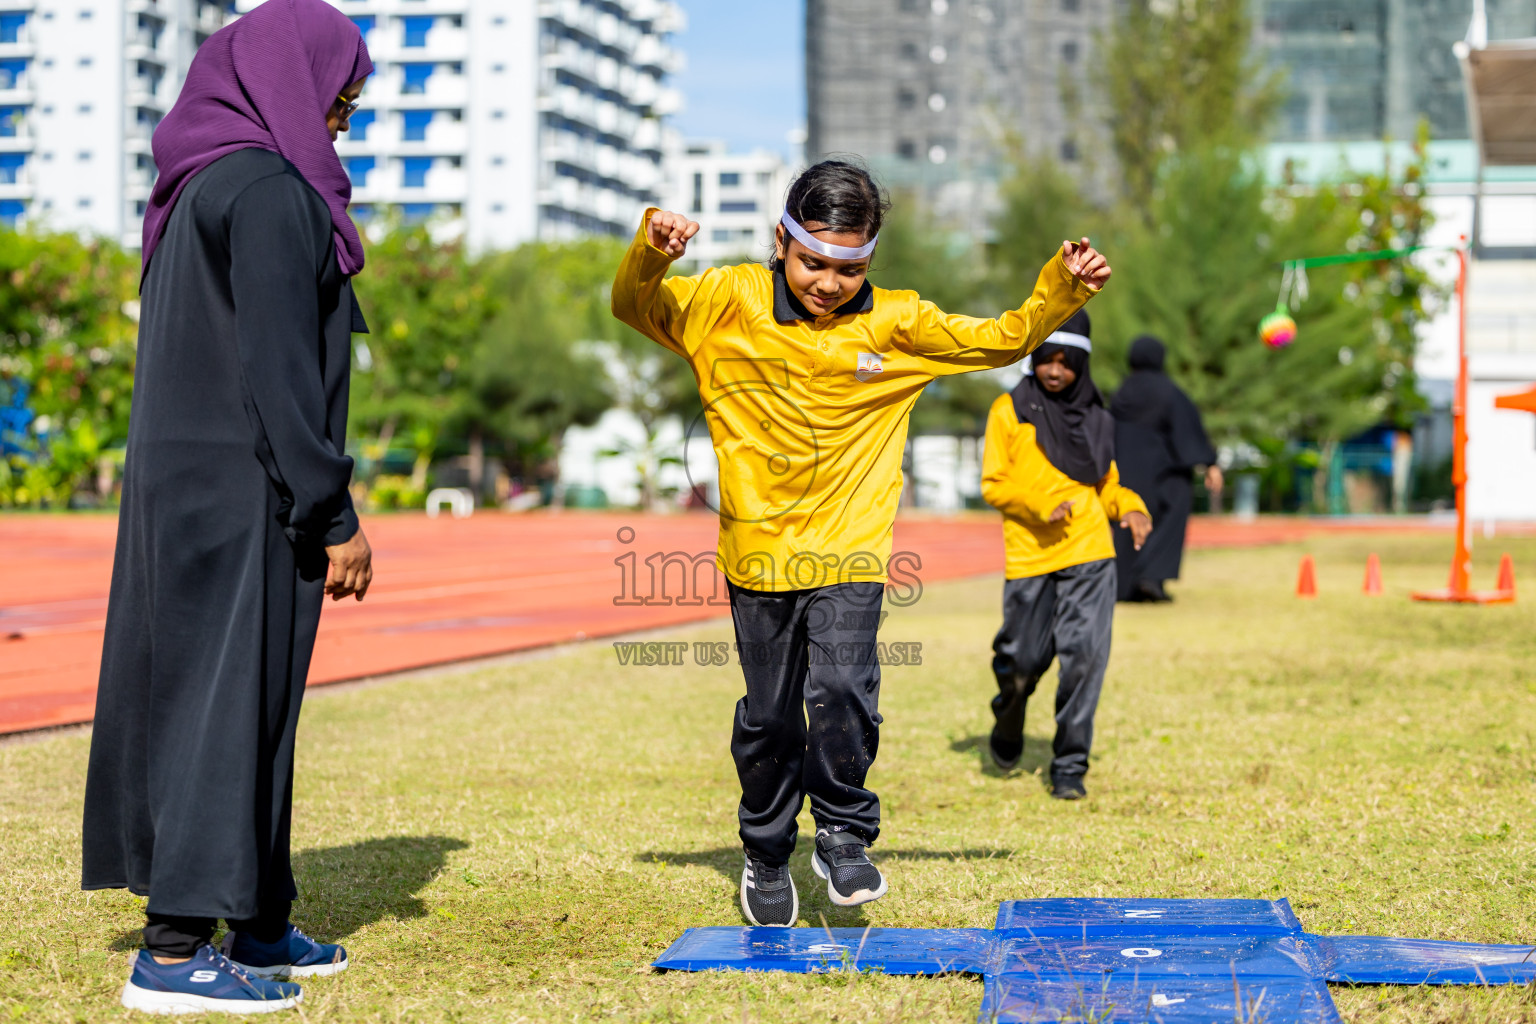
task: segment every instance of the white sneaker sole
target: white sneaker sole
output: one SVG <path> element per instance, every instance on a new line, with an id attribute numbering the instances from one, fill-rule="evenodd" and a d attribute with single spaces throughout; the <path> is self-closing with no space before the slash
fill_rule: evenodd
<path id="1" fill-rule="evenodd" d="M 817 877 L 826 881 L 829 900 L 839 906 L 850 907 L 872 902 L 884 896 L 888 890 L 888 883 L 882 872 L 879 886 L 876 890 L 863 889 L 855 891 L 851 896 L 844 896 L 837 891 L 831 881 L 829 868 L 822 859 L 818 848 L 813 854 L 812 859 L 813 871 Z"/>
<path id="2" fill-rule="evenodd" d="M 140 988 L 130 981 L 125 986 L 121 999 L 122 1005 L 132 1010 L 156 1014 L 172 1015 L 220 1012 L 235 1014 L 262 1014 L 296 1008 L 302 1001 L 302 993 L 283 1000 L 247 1000 L 217 999 L 190 994 L 165 992 Z"/>
<path id="3" fill-rule="evenodd" d="M 348 959 L 326 963 L 303 966 L 279 965 L 268 967 L 258 967 L 238 962 L 231 958 L 231 962 L 253 976 L 268 980 L 285 980 L 302 977 L 317 977 L 335 975 L 347 970 L 349 963 Z"/>
<path id="4" fill-rule="evenodd" d="M 742 874 L 740 889 L 740 904 L 743 915 L 748 922 L 757 927 L 792 927 L 798 919 L 799 904 L 797 891 L 791 877 L 790 882 L 791 907 L 790 922 L 782 924 L 762 924 L 753 917 L 748 904 L 747 893 L 748 888 L 745 868 Z"/>

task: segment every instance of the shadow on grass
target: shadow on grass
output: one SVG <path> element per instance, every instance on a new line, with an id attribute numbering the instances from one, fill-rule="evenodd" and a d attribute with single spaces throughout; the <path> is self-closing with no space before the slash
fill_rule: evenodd
<path id="1" fill-rule="evenodd" d="M 983 734 L 960 739 L 949 744 L 952 752 L 975 755 L 984 774 L 998 778 L 1005 778 L 1023 774 L 1033 774 L 1038 771 L 1044 776 L 1048 776 L 1053 754 L 1051 741 L 1026 735 L 1024 748 L 1018 764 L 1014 769 L 1007 771 L 998 768 L 993 762 L 988 750 L 989 735 Z"/>
<path id="2" fill-rule="evenodd" d="M 304 850 L 292 857 L 293 874 L 301 894 L 291 914 L 296 924 L 321 941 L 339 941 L 366 926 L 387 918 L 403 920 L 425 916 L 429 910 L 416 893 L 432 882 L 445 867 L 448 853 L 469 847 L 467 841 L 441 836 L 401 836 L 368 840 L 343 846 Z M 108 947 L 122 953 L 142 947 L 142 932 L 136 928 L 121 932 Z"/>
<path id="3" fill-rule="evenodd" d="M 301 851 L 293 857 L 293 871 L 301 895 L 294 908 L 294 921 L 320 941 L 339 941 L 365 927 L 387 918 L 402 920 L 424 917 L 429 909 L 417 894 L 445 869 L 448 853 L 468 848 L 469 844 L 457 838 L 429 835 L 371 839 L 352 844 Z"/>

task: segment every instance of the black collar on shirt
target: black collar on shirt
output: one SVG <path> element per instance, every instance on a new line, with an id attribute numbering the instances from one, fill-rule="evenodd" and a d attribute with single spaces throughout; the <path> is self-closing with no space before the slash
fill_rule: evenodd
<path id="1" fill-rule="evenodd" d="M 787 284 L 784 271 L 781 266 L 772 271 L 774 294 L 774 318 L 780 322 L 789 322 L 797 320 L 814 320 L 819 319 L 794 297 Z M 836 309 L 830 316 L 840 316 L 871 312 L 873 305 L 873 289 L 866 277 L 858 292 L 847 302 Z"/>

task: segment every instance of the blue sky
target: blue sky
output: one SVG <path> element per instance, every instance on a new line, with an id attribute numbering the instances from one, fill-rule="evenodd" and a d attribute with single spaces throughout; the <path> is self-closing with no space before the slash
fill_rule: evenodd
<path id="1" fill-rule="evenodd" d="M 687 69 L 671 81 L 685 96 L 686 108 L 671 120 L 685 138 L 724 139 L 733 150 L 772 149 L 789 155 L 788 132 L 804 126 L 803 0 L 680 0 L 688 19 L 688 28 L 673 39 L 687 57 Z"/>

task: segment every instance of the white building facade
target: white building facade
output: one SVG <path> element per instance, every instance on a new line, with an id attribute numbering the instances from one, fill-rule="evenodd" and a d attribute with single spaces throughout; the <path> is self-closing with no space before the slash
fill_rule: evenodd
<path id="1" fill-rule="evenodd" d="M 689 141 L 677 147 L 668 160 L 670 174 L 661 206 L 699 221 L 700 231 L 689 245 L 686 262 L 697 268 L 766 258 L 774 240 L 774 227 L 780 218 L 793 171 L 779 154 L 764 150 L 732 155 L 722 141 Z"/>
<path id="2" fill-rule="evenodd" d="M 669 36 L 685 27 L 681 8 L 667 0 L 330 0 L 361 27 L 377 70 L 337 150 L 353 180 L 355 213 L 362 221 L 394 210 L 408 220 L 430 219 L 445 232 L 463 233 L 474 249 L 506 248 L 531 239 L 556 239 L 594 233 L 623 235 L 632 232 L 642 209 L 659 199 L 664 181 L 665 117 L 681 102 L 664 80 L 682 66 Z"/>
<path id="3" fill-rule="evenodd" d="M 110 237 L 134 247 L 139 244 L 143 213 L 155 175 L 149 142 L 151 133 L 175 100 L 196 46 L 225 23 L 231 3 L 215 0 L 0 0 L 0 223 L 14 226 L 24 224 Z"/>

